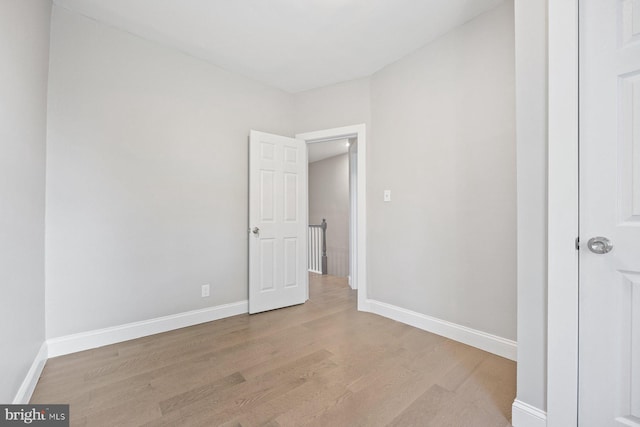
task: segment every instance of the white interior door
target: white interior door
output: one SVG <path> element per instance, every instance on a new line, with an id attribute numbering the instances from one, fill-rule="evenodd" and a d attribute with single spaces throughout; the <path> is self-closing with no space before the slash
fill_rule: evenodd
<path id="1" fill-rule="evenodd" d="M 306 144 L 301 140 L 254 131 L 250 131 L 249 186 L 249 313 L 255 313 L 303 303 L 307 297 L 306 239 L 307 233 L 306 190 L 307 186 L 306 171 Z"/>
<path id="2" fill-rule="evenodd" d="M 580 0 L 580 234 L 582 242 L 580 253 L 579 342 L 579 426 L 640 426 L 640 0 Z M 614 247 L 610 252 L 603 254 L 594 253 L 606 248 L 604 242 L 594 242 L 590 249 L 586 241 L 598 236 L 608 238 Z"/>

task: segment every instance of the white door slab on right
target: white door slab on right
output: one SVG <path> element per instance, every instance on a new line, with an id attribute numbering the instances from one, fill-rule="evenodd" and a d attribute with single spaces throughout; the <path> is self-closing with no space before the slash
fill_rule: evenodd
<path id="1" fill-rule="evenodd" d="M 579 357 L 579 425 L 587 427 L 626 426 L 640 426 L 640 0 L 580 0 L 580 222 Z"/>

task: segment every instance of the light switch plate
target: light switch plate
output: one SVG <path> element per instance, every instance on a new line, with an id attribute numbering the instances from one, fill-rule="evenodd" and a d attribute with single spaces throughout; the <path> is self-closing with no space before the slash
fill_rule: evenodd
<path id="1" fill-rule="evenodd" d="M 391 200 L 391 190 L 384 190 L 384 199 L 383 197 L 384 202 L 390 202 Z"/>

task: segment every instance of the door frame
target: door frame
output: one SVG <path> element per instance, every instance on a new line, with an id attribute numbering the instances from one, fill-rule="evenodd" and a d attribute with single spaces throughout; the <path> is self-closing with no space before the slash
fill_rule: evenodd
<path id="1" fill-rule="evenodd" d="M 348 153 L 349 169 L 349 256 L 349 284 L 352 289 L 357 289 L 357 283 L 355 279 L 357 264 L 357 245 L 356 241 L 357 233 L 356 227 L 358 222 L 357 215 L 357 196 L 358 192 L 357 187 L 357 168 L 357 138 L 348 139 L 350 145 Z M 353 140 L 355 144 L 356 149 L 354 149 Z"/>
<path id="2" fill-rule="evenodd" d="M 351 275 L 351 282 L 354 289 L 358 288 L 358 302 L 357 307 L 359 311 L 369 311 L 367 294 L 366 265 L 366 127 L 364 123 L 350 126 L 315 131 L 296 134 L 294 138 L 304 140 L 306 144 L 339 139 L 357 138 L 357 169 L 356 174 L 357 180 L 356 219 L 356 238 L 353 242 L 353 248 L 350 248 L 350 254 L 355 253 L 355 268 Z M 308 206 L 308 188 L 305 192 Z M 308 283 L 307 285 L 307 299 L 308 297 Z"/>
<path id="3" fill-rule="evenodd" d="M 548 247 L 547 364 L 547 426 L 576 426 L 578 419 L 578 343 L 579 263 L 578 252 L 574 246 L 574 239 L 579 236 L 579 0 L 548 2 L 548 232 Z"/>

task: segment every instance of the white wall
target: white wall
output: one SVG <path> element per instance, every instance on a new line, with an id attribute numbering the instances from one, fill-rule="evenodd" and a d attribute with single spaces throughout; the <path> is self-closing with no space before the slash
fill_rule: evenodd
<path id="1" fill-rule="evenodd" d="M 372 133 L 368 163 L 368 286 L 370 298 L 512 340 L 516 338 L 516 215 L 514 37 L 513 2 L 507 1 L 495 9 L 450 32 L 411 55 L 377 72 L 371 79 Z M 384 189 L 392 190 L 392 202 L 383 203 Z"/>
<path id="2" fill-rule="evenodd" d="M 294 94 L 294 118 L 295 134 L 299 133 L 315 131 L 338 127 L 365 123 L 369 129 L 371 123 L 370 78 L 363 78 Z"/>
<path id="3" fill-rule="evenodd" d="M 309 193 L 309 224 L 320 224 L 323 218 L 327 220 L 327 250 L 328 274 L 346 278 L 349 274 L 349 155 L 346 153 L 309 164 L 308 174 Z"/>
<path id="4" fill-rule="evenodd" d="M 52 28 L 47 161 L 46 304 L 47 336 L 56 337 L 247 299 L 247 188 L 248 136 L 250 128 L 286 135 L 293 135 L 292 96 L 222 70 L 196 59 L 54 6 Z M 211 298 L 200 298 L 200 286 L 211 283 Z"/>
<path id="5" fill-rule="evenodd" d="M 547 0 L 517 0 L 515 4 L 516 39 L 516 91 L 517 99 L 516 112 L 517 132 L 518 254 L 518 356 L 517 399 L 542 410 L 546 410 L 546 368 L 547 262 L 547 42 Z"/>
<path id="6" fill-rule="evenodd" d="M 12 402 L 45 338 L 44 306 L 44 243 L 45 155 L 47 79 L 49 49 L 49 29 L 51 6 L 50 0 L 0 0 L 0 287 L 2 294 L 0 298 L 0 403 Z"/>

